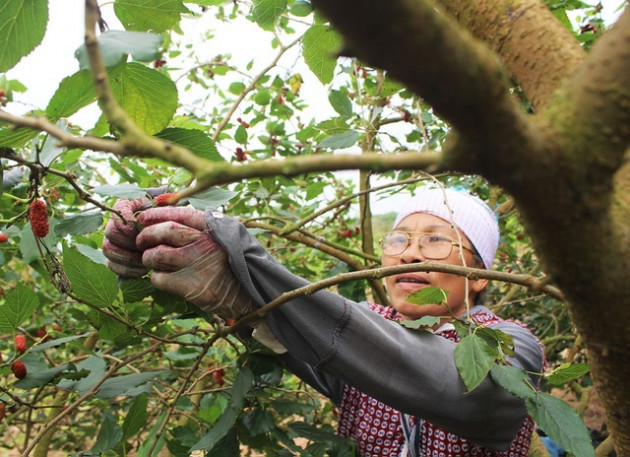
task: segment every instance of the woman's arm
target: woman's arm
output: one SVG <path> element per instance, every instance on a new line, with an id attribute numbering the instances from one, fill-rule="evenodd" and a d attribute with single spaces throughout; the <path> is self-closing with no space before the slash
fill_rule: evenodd
<path id="1" fill-rule="evenodd" d="M 338 378 L 380 401 L 406 413 L 420 417 L 476 443 L 499 450 L 507 448 L 524 422 L 526 409 L 523 401 L 513 396 L 487 378 L 473 391 L 468 394 L 454 363 L 455 343 L 432 333 L 412 331 L 344 298 L 326 291 L 320 291 L 310 296 L 299 297 L 283 305 L 268 315 L 266 321 L 274 334 L 289 351 L 291 356 L 333 377 Z M 215 238 L 226 250 L 232 271 L 258 306 L 262 306 L 285 292 L 306 285 L 307 281 L 292 274 L 268 254 L 240 223 L 219 213 L 207 212 L 207 220 Z M 541 353 L 537 340 L 508 325 L 505 329 L 518 331 L 515 362 L 529 369 L 540 365 L 531 354 Z"/>

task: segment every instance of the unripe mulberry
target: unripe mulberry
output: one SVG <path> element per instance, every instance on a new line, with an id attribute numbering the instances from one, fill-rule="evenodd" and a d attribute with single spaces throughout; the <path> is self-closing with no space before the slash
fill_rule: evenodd
<path id="1" fill-rule="evenodd" d="M 29 219 L 31 224 L 32 230 L 35 236 L 41 238 L 45 237 L 49 232 L 49 224 L 47 212 L 47 208 L 46 203 L 42 200 L 36 200 L 30 203 L 29 210 Z"/>
<path id="2" fill-rule="evenodd" d="M 176 203 L 179 199 L 176 193 L 166 193 L 158 195 L 154 199 L 155 205 L 158 206 L 168 206 Z"/>
<path id="3" fill-rule="evenodd" d="M 23 379 L 27 375 L 27 371 L 26 367 L 23 362 L 19 361 L 17 361 L 12 364 L 11 369 L 16 377 L 19 379 Z"/>
<path id="4" fill-rule="evenodd" d="M 24 335 L 19 334 L 15 336 L 15 346 L 17 351 L 23 354 L 26 350 L 26 339 Z"/>

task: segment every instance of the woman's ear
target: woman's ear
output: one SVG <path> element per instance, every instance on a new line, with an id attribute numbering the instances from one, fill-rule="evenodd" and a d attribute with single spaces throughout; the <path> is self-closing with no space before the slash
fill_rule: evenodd
<path id="1" fill-rule="evenodd" d="M 486 279 L 477 279 L 479 280 L 470 281 L 469 284 L 470 290 L 471 292 L 480 293 L 488 284 L 488 280 Z"/>

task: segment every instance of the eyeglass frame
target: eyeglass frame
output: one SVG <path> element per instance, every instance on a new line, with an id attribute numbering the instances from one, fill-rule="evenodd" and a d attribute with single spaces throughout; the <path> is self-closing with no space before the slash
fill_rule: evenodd
<path id="1" fill-rule="evenodd" d="M 455 246 L 468 251 L 474 256 L 478 257 L 479 255 L 474 248 L 468 248 L 468 247 L 456 242 L 451 236 L 436 232 L 408 232 L 400 230 L 394 230 L 383 235 L 379 242 L 383 251 L 383 255 L 392 256 L 392 257 L 399 256 L 405 252 L 409 247 L 413 239 L 417 240 L 417 245 L 419 246 L 419 250 L 423 257 L 430 260 L 442 260 L 448 258 L 452 253 L 454 245 Z M 427 235 L 438 235 L 449 240 L 451 243 L 451 248 L 447 255 L 439 258 L 429 257 L 425 255 L 422 251 L 423 246 L 419 242 L 421 237 Z M 389 254 L 385 253 L 385 249 L 384 242 L 386 238 L 393 234 L 403 234 L 406 236 L 407 240 L 405 247 L 397 254 Z M 418 236 L 410 236 L 413 234 Z"/>

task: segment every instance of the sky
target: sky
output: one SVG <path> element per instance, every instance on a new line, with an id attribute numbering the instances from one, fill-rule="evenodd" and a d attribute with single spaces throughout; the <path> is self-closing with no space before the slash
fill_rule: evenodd
<path id="1" fill-rule="evenodd" d="M 84 0 L 49 0 L 49 22 L 43 43 L 6 73 L 7 79 L 17 79 L 29 88 L 25 94 L 16 94 L 20 103 L 13 103 L 8 107 L 13 114 L 21 114 L 35 108 L 43 109 L 54 93 L 62 79 L 78 71 L 79 67 L 73 53 L 84 41 Z M 194 48 L 199 61 L 208 61 L 218 54 L 228 52 L 232 54 L 232 63 L 241 68 L 253 58 L 252 76 L 269 63 L 276 53 L 270 46 L 269 34 L 261 31 L 257 25 L 242 19 L 236 28 L 234 23 L 215 29 L 215 35 L 221 44 L 221 51 L 206 46 L 198 46 Z M 300 91 L 306 100 L 328 100 L 328 91 L 304 65 L 297 61 L 296 53 L 287 53 L 280 62 L 281 70 L 291 74 L 299 72 L 305 80 Z M 201 20 L 183 20 L 182 29 L 186 31 L 186 39 L 199 40 L 210 28 L 217 27 L 212 14 L 204 14 Z M 98 117 L 98 109 L 94 105 L 78 112 L 69 120 L 89 129 Z M 602 0 L 604 18 L 608 23 L 612 22 L 621 13 L 616 11 L 622 0 Z M 103 15 L 110 29 L 123 29 L 114 14 L 112 2 L 104 2 L 102 8 Z M 334 113 L 328 103 L 315 103 L 310 115 L 319 120 L 329 118 Z M 379 213 L 398 210 L 401 201 L 389 199 L 384 202 L 375 202 L 374 213 Z M 192 103 L 204 94 L 180 91 L 180 100 L 182 104 Z M 343 172 L 343 176 L 356 178 L 358 172 Z M 187 69 L 171 72 L 174 80 Z M 179 85 L 185 84 L 185 77 Z"/>

